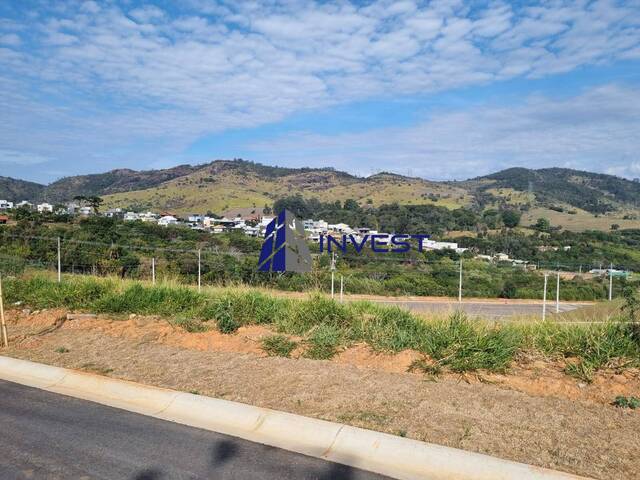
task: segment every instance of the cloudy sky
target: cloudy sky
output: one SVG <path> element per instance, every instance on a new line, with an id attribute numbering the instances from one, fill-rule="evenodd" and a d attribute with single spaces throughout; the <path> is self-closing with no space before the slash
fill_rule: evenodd
<path id="1" fill-rule="evenodd" d="M 47 182 L 63 176 L 125 167 L 144 169 L 238 157 L 269 164 L 292 166 L 330 166 L 365 176 L 383 170 L 435 179 L 463 179 L 514 166 L 538 167 L 563 166 L 640 178 L 640 3 L 599 1 L 554 2 L 363 1 L 235 1 L 193 0 L 144 2 L 132 1 L 55 1 L 3 0 L 0 4 L 0 175 Z"/>

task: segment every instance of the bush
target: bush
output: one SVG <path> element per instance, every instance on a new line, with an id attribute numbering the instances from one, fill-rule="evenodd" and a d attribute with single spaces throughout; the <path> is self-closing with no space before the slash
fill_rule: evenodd
<path id="1" fill-rule="evenodd" d="M 262 349 L 270 356 L 290 357 L 290 355 L 297 346 L 297 342 L 292 341 L 287 337 L 283 335 L 271 335 L 263 338 L 261 342 Z"/>

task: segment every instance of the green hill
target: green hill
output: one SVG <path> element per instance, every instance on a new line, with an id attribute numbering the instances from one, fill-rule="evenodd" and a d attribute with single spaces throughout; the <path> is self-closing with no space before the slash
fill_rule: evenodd
<path id="1" fill-rule="evenodd" d="M 0 176 L 0 199 L 16 203 L 23 200 L 38 201 L 43 199 L 46 186 L 37 183 Z"/>
<path id="2" fill-rule="evenodd" d="M 609 175 L 561 168 L 537 169 L 513 168 L 461 182 L 437 182 L 385 172 L 363 178 L 329 168 L 289 168 L 263 165 L 242 160 L 218 160 L 202 165 L 184 165 L 162 170 L 137 171 L 126 169 L 114 170 L 106 173 L 63 178 L 47 186 L 0 177 L 0 197 L 12 201 L 25 199 L 58 202 L 70 200 L 77 195 L 99 195 L 104 197 L 106 206 L 137 210 L 145 209 L 167 211 L 181 214 L 210 211 L 218 213 L 240 208 L 260 209 L 273 204 L 276 199 L 297 194 L 325 202 L 355 200 L 363 207 L 395 203 L 410 205 L 434 204 L 451 209 L 466 207 L 481 211 L 489 209 L 517 208 L 523 212 L 523 225 L 534 223 L 540 217 L 550 218 L 552 224 L 573 230 L 597 229 L 609 230 L 613 224 L 623 228 L 640 228 L 640 183 Z"/>

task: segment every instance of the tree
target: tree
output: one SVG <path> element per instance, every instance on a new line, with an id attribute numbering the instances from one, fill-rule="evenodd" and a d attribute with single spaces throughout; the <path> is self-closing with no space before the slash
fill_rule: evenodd
<path id="1" fill-rule="evenodd" d="M 101 197 L 97 196 L 91 196 L 86 199 L 86 200 L 91 208 L 93 209 L 95 214 L 98 214 L 100 206 L 102 205 L 104 201 Z"/>
<path id="2" fill-rule="evenodd" d="M 521 218 L 521 214 L 514 210 L 504 210 L 501 215 L 504 225 L 508 228 L 513 228 L 517 227 L 520 222 Z"/>
<path id="3" fill-rule="evenodd" d="M 610 228 L 610 229 L 614 231 L 619 229 L 620 227 L 620 225 L 618 224 L 612 224 Z"/>
<path id="4" fill-rule="evenodd" d="M 539 218 L 533 228 L 541 232 L 549 232 L 551 229 L 551 224 L 549 220 L 545 218 Z"/>

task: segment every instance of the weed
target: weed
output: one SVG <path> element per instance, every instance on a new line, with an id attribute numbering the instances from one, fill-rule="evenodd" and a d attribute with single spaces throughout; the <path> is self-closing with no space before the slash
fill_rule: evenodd
<path id="1" fill-rule="evenodd" d="M 414 372 L 419 371 L 425 374 L 435 376 L 439 376 L 442 372 L 442 367 L 439 363 L 430 361 L 424 358 L 422 359 L 418 359 L 413 361 L 408 368 L 408 372 Z"/>
<path id="2" fill-rule="evenodd" d="M 307 347 L 304 354 L 305 357 L 313 359 L 330 359 L 337 353 L 337 349 L 340 344 L 342 337 L 340 329 L 333 325 L 321 324 L 311 331 L 306 341 L 307 343 Z"/>
<path id="3" fill-rule="evenodd" d="M 70 352 L 70 350 L 68 348 L 64 347 L 58 347 L 54 352 L 62 354 Z"/>
<path id="4" fill-rule="evenodd" d="M 193 333 L 208 331 L 208 327 L 200 320 L 194 318 L 182 317 L 176 317 L 171 323 L 181 327 L 188 332 Z"/>
<path id="5" fill-rule="evenodd" d="M 624 408 L 635 409 L 640 408 L 640 399 L 633 397 L 617 396 L 612 404 L 620 408 Z"/>
<path id="6" fill-rule="evenodd" d="M 289 357 L 293 350 L 297 347 L 297 343 L 289 339 L 283 335 L 271 335 L 263 338 L 261 342 L 262 349 L 270 356 Z"/>

